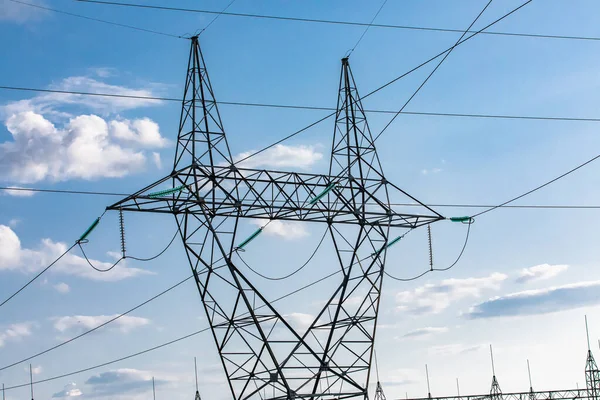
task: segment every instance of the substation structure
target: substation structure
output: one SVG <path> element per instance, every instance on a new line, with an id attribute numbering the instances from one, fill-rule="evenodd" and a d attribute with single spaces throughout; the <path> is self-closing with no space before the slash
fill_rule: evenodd
<path id="1" fill-rule="evenodd" d="M 529 378 L 530 386 L 529 391 L 508 393 L 503 393 L 498 382 L 493 365 L 493 357 L 492 360 L 492 369 L 493 373 L 491 387 L 489 393 L 474 395 L 463 395 L 436 397 L 432 397 L 430 392 L 427 397 L 417 398 L 398 399 L 401 400 L 540 400 L 565 399 L 572 400 L 581 399 L 600 400 L 600 372 L 594 358 L 589 345 L 589 336 L 588 338 L 588 348 L 586 357 L 585 372 L 586 387 L 566 390 L 538 391 L 534 391 L 531 381 L 531 375 L 529 372 Z M 378 381 L 377 390 L 382 391 L 381 386 Z M 587 329 L 587 317 L 586 319 L 586 331 Z"/>
<path id="2" fill-rule="evenodd" d="M 396 242 L 401 233 L 445 219 L 442 215 L 418 201 L 385 178 L 347 57 L 342 60 L 337 109 L 328 174 L 315 174 L 244 168 L 236 164 L 232 157 L 197 36 L 192 38 L 175 155 L 172 173 L 108 208 L 112 210 L 170 214 L 174 215 L 223 367 L 234 399 L 351 399 L 366 399 L 387 248 Z M 340 280 L 305 333 L 297 331 L 237 265 L 236 252 L 259 234 L 259 230 L 242 242 L 236 235 L 244 219 L 295 221 L 320 224 L 327 227 L 331 245 L 337 255 Z M 416 203 L 409 213 L 390 206 L 390 198 Z"/>

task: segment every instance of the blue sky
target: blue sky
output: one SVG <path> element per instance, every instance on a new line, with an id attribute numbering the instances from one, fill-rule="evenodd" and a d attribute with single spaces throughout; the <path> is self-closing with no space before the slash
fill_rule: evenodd
<path id="1" fill-rule="evenodd" d="M 588 313 L 593 344 L 600 335 L 598 248 L 594 234 L 600 220 L 596 210 L 501 209 L 480 217 L 473 226 L 466 254 L 454 269 L 407 283 L 385 280 L 377 342 L 381 378 L 388 398 L 427 395 L 423 364 L 428 363 L 433 395 L 453 395 L 457 376 L 463 393 L 487 392 L 492 377 L 487 346 L 493 343 L 499 383 L 504 391 L 528 390 L 526 359 L 531 361 L 534 388 L 546 390 L 584 386 L 585 340 L 583 316 Z M 0 185 L 120 192 L 131 192 L 170 173 L 179 112 L 177 103 L 0 91 Z M 377 143 L 386 177 L 424 202 L 495 204 L 525 191 L 594 156 L 600 143 L 595 123 L 450 118 L 401 115 Z M 47 12 L 0 0 L 0 85 L 180 97 L 184 81 L 189 42 Z M 455 50 L 406 110 L 410 111 L 596 117 L 600 82 L 597 42 L 482 35 Z M 217 100 L 335 106 L 341 59 L 364 31 L 359 27 L 299 23 L 221 16 L 200 38 Z M 94 273 L 76 251 L 0 311 L 0 367 L 46 349 L 136 305 L 189 275 L 181 244 L 177 241 L 161 258 L 148 263 L 128 261 L 109 274 Z M 184 399 L 194 395 L 193 357 L 198 356 L 201 394 L 220 399 L 229 397 L 210 334 L 200 334 L 169 347 L 99 369 L 35 386 L 36 398 L 62 397 L 132 399 L 148 398 L 151 376 L 156 376 L 158 398 Z M 3 192 L 0 196 L 0 299 L 18 288 L 82 233 L 114 198 L 50 194 L 20 195 Z M 118 358 L 208 327 L 194 284 L 189 282 L 116 323 L 32 361 L 38 380 Z M 349 60 L 361 94 L 366 93 L 452 45 L 461 34 L 372 28 Z M 233 155 L 256 150 L 322 117 L 327 112 L 224 106 L 220 108 Z M 598 36 L 599 3 L 591 1 L 536 0 L 493 28 L 499 31 Z M 298 267 L 322 236 L 322 226 L 276 225 L 251 245 L 245 259 L 266 274 L 281 275 Z M 462 29 L 467 27 L 484 5 L 485 1 L 389 0 L 375 22 Z M 23 0 L 67 11 L 180 35 L 202 29 L 212 16 L 107 7 L 64 0 Z M 369 22 L 381 2 L 237 0 L 229 11 Z M 327 171 L 333 122 L 327 120 L 259 158 L 257 166 L 317 172 Z M 520 204 L 598 204 L 598 165 L 592 165 L 522 200 Z M 171 217 L 125 215 L 128 254 L 140 257 L 152 256 L 169 242 L 176 228 Z M 429 263 L 424 230 L 412 232 L 388 254 L 387 271 L 407 278 L 423 271 Z M 464 240 L 465 226 L 440 221 L 433 226 L 434 265 L 442 269 L 454 260 Z M 424 68 L 364 101 L 366 109 L 398 109 L 431 70 Z M 117 215 L 108 213 L 85 249 L 96 262 L 110 264 L 119 247 Z M 251 276 L 272 299 L 334 270 L 330 252 L 325 250 L 293 281 L 275 285 Z M 333 283 L 326 283 L 278 306 L 301 329 Z M 521 3 L 495 0 L 474 28 L 482 27 Z M 10 386 L 28 381 L 28 362 L 0 372 L 0 381 Z M 220 10 L 230 2 L 177 0 L 176 6 Z M 368 115 L 375 134 L 387 123 L 389 115 Z M 7 391 L 7 399 L 25 398 L 28 388 Z M 440 211 L 448 216 L 469 214 L 467 209 L 445 208 Z M 243 228 L 249 232 L 256 227 L 248 222 Z"/>

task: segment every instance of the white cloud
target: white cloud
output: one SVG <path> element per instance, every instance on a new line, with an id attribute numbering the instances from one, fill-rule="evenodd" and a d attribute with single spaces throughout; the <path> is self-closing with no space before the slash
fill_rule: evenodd
<path id="1" fill-rule="evenodd" d="M 23 248 L 19 238 L 10 227 L 0 224 L 0 270 L 20 270 L 27 273 L 34 273 L 44 268 L 68 249 L 67 244 L 60 242 L 55 242 L 47 238 L 42 240 L 38 248 L 34 249 Z M 90 267 L 86 259 L 69 252 L 52 268 L 51 272 L 69 275 L 73 275 L 89 279 L 103 281 L 115 281 L 151 273 L 147 271 L 129 266 L 123 261 L 109 272 L 97 272 Z M 106 262 L 90 259 L 91 263 L 99 269 L 106 269 L 112 266 L 113 262 Z"/>
<path id="2" fill-rule="evenodd" d="M 91 68 L 90 71 L 95 75 L 102 78 L 105 78 L 117 75 L 117 71 L 115 68 L 107 67 L 99 67 L 95 68 Z"/>
<path id="3" fill-rule="evenodd" d="M 66 316 L 54 318 L 54 328 L 58 331 L 62 333 L 69 331 L 82 331 L 92 329 L 116 317 L 118 315 L 108 315 L 90 316 L 76 315 L 74 316 Z M 128 333 L 134 329 L 148 325 L 151 321 L 146 318 L 128 316 L 124 316 L 111 323 L 111 327 L 118 330 L 123 333 Z"/>
<path id="4" fill-rule="evenodd" d="M 15 186 L 11 187 L 15 189 L 7 189 L 3 191 L 5 194 L 16 197 L 29 197 L 33 196 L 36 192 L 25 190 L 19 190 L 22 189 L 27 189 L 21 187 Z"/>
<path id="5" fill-rule="evenodd" d="M 291 313 L 284 316 L 290 323 L 293 327 L 300 331 L 306 331 L 310 326 L 314 322 L 315 316 L 308 314 L 302 313 L 298 313 L 294 312 L 296 313 Z"/>
<path id="6" fill-rule="evenodd" d="M 485 348 L 486 346 L 482 344 L 473 345 L 455 344 L 448 344 L 446 345 L 442 345 L 432 346 L 428 347 L 428 351 L 431 355 L 440 356 L 454 356 L 473 352 L 478 351 Z"/>
<path id="7" fill-rule="evenodd" d="M 37 113 L 58 116 L 71 116 L 71 114 L 65 111 L 65 107 L 82 107 L 104 115 L 142 107 L 151 106 L 162 104 L 159 100 L 118 97 L 94 96 L 65 93 L 43 93 L 32 98 L 7 104 L 3 108 L 4 114 L 8 116 L 27 111 L 33 111 Z M 100 93 L 111 93 L 129 96 L 152 97 L 157 95 L 150 89 L 133 89 L 121 86 L 108 84 L 88 77 L 78 76 L 64 79 L 60 82 L 49 86 L 49 90 L 57 90 L 71 92 Z"/>
<path id="8" fill-rule="evenodd" d="M 160 153 L 156 152 L 153 152 L 152 155 L 154 164 L 158 169 L 162 169 L 162 162 Z"/>
<path id="9" fill-rule="evenodd" d="M 14 228 L 19 224 L 21 223 L 21 220 L 17 218 L 14 218 L 10 220 L 8 224 L 9 224 L 10 227 Z"/>
<path id="10" fill-rule="evenodd" d="M 41 366 L 36 366 L 38 367 L 32 367 L 31 372 L 33 373 L 31 374 L 37 375 L 41 374 L 43 369 L 42 368 Z"/>
<path id="11" fill-rule="evenodd" d="M 444 171 L 440 168 L 434 168 L 430 169 L 425 169 L 421 170 L 421 173 L 424 175 L 432 174 L 436 174 L 441 172 Z"/>
<path id="12" fill-rule="evenodd" d="M 448 327 L 425 327 L 423 328 L 415 329 L 403 335 L 400 339 L 425 339 L 437 334 L 444 333 L 448 331 Z"/>
<path id="13" fill-rule="evenodd" d="M 542 264 L 527 268 L 522 269 L 519 276 L 516 280 L 517 283 L 525 283 L 529 282 L 549 279 L 554 277 L 567 270 L 570 267 L 567 265 L 558 265 Z"/>
<path id="14" fill-rule="evenodd" d="M 110 122 L 110 129 L 114 136 L 114 137 L 127 142 L 138 144 L 143 147 L 154 148 L 159 148 L 166 147 L 169 143 L 160 133 L 158 124 L 147 118 L 143 118 L 132 121 L 124 119 L 125 120 L 114 120 Z"/>
<path id="15" fill-rule="evenodd" d="M 144 153 L 133 148 L 125 147 L 116 141 L 109 123 L 96 115 L 84 115 L 71 119 L 61 130 L 39 114 L 29 111 L 17 114 L 13 114 L 7 121 L 6 125 L 14 140 L 0 144 L 0 178 L 23 183 L 35 183 L 43 180 L 60 181 L 76 178 L 88 180 L 107 177 L 116 178 L 140 171 L 145 165 L 146 157 Z"/>
<path id="16" fill-rule="evenodd" d="M 13 230 L 9 227 L 4 225 L 0 225 L 0 269 L 11 269 L 15 268 L 19 265 L 21 254 L 21 247 L 19 238 Z"/>
<path id="17" fill-rule="evenodd" d="M 91 389 L 91 393 L 85 393 L 93 397 L 98 397 L 105 396 L 111 398 L 117 398 L 114 396 L 121 396 L 131 392 L 140 394 L 139 393 L 152 390 L 152 385 L 151 383 L 153 374 L 151 372 L 133 369 L 118 369 L 95 375 L 86 380 L 85 384 Z M 159 387 L 177 380 L 178 379 L 171 377 L 166 377 L 161 374 L 161 378 L 155 380 L 155 385 Z"/>
<path id="18" fill-rule="evenodd" d="M 246 168 L 271 167 L 274 168 L 295 168 L 308 169 L 323 158 L 323 154 L 317 151 L 314 146 L 306 146 L 302 145 L 296 146 L 288 146 L 279 144 L 271 148 L 238 164 L 239 167 Z M 255 151 L 251 150 L 240 154 L 234 158 L 234 161 L 240 160 L 248 156 Z"/>
<path id="19" fill-rule="evenodd" d="M 396 386 L 407 385 L 412 384 L 418 381 L 420 377 L 420 372 L 413 369 L 404 368 L 395 369 L 382 371 L 381 383 L 385 386 Z"/>
<path id="20" fill-rule="evenodd" d="M 304 224 L 300 222 L 292 222 L 286 221 L 272 220 L 263 230 L 264 234 L 272 236 L 278 236 L 290 240 L 302 238 L 308 236 L 309 234 Z M 264 226 L 267 222 L 263 220 L 253 220 L 250 222 L 258 226 Z"/>
<path id="21" fill-rule="evenodd" d="M 471 307 L 465 317 L 472 319 L 503 317 L 513 317 L 552 313 L 600 304 L 600 281 L 587 281 L 542 289 L 522 291 L 502 296 L 495 297 Z"/>
<path id="22" fill-rule="evenodd" d="M 486 277 L 480 278 L 452 279 L 446 279 L 436 284 L 426 284 L 409 291 L 400 292 L 396 295 L 397 309 L 401 311 L 406 311 L 413 314 L 417 314 L 438 313 L 447 308 L 452 302 L 471 297 L 480 297 L 485 290 L 497 290 L 503 281 L 507 279 L 506 275 L 498 273 L 494 273 Z"/>
<path id="23" fill-rule="evenodd" d="M 58 291 L 60 293 L 65 294 L 69 292 L 70 292 L 70 288 L 68 284 L 62 282 L 55 285 L 54 284 L 54 289 Z"/>
<path id="24" fill-rule="evenodd" d="M 83 394 L 80 389 L 78 389 L 76 384 L 75 383 L 71 383 L 67 385 L 66 385 L 63 390 L 57 393 L 53 394 L 52 398 L 61 398 L 74 397 L 78 397 L 82 395 Z"/>
<path id="25" fill-rule="evenodd" d="M 28 322 L 26 323 L 18 323 L 10 325 L 5 329 L 0 331 L 0 347 L 4 346 L 8 341 L 20 341 L 23 337 L 27 337 L 32 335 L 32 330 L 33 324 Z"/>
<path id="26" fill-rule="evenodd" d="M 0 10 L 0 21 L 10 21 L 18 23 L 22 23 L 30 21 L 35 21 L 41 19 L 46 12 L 41 9 L 13 2 L 3 1 Z M 29 4 L 43 5 L 43 2 L 36 0 L 28 0 Z"/>

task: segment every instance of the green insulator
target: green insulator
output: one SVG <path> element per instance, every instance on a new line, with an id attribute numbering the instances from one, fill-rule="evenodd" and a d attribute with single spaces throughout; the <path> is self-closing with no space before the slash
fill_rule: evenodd
<path id="1" fill-rule="evenodd" d="M 153 198 L 163 197 L 164 196 L 182 191 L 185 187 L 185 185 L 180 185 L 180 186 L 170 189 L 168 189 L 148 194 L 148 197 Z"/>
<path id="2" fill-rule="evenodd" d="M 372 252 L 372 256 L 377 256 L 386 249 L 394 245 L 401 240 L 404 236 L 405 235 L 400 235 L 385 245 L 379 250 L 373 253 Z"/>
<path id="3" fill-rule="evenodd" d="M 88 228 L 84 233 L 80 236 L 79 241 L 82 241 L 86 239 L 92 231 L 96 228 L 100 221 L 100 217 L 98 217 Z"/>
<path id="4" fill-rule="evenodd" d="M 262 233 L 263 227 L 262 227 L 258 229 L 253 233 L 246 239 L 238 245 L 238 249 L 242 249 L 249 243 Z"/>
<path id="5" fill-rule="evenodd" d="M 468 216 L 465 216 L 461 217 L 450 217 L 449 219 L 453 222 L 469 222 L 471 219 L 472 218 Z"/>
<path id="6" fill-rule="evenodd" d="M 334 182 L 327 186 L 322 192 L 312 199 L 309 202 L 310 205 L 314 205 L 316 203 L 326 195 L 332 190 L 333 190 L 336 185 L 336 183 Z"/>

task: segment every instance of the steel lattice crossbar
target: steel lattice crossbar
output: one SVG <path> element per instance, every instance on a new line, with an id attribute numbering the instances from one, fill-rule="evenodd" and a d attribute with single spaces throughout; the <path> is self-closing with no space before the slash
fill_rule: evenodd
<path id="1" fill-rule="evenodd" d="M 313 174 L 247 168 L 234 164 L 197 37 L 192 37 L 173 173 L 109 207 L 113 210 L 173 214 L 175 218 L 232 395 L 234 399 L 366 399 L 387 247 L 399 240 L 398 234 L 445 218 L 388 181 L 384 176 L 365 114 L 347 58 L 342 60 L 335 126 L 328 174 Z M 325 297 L 324 304 L 308 328 L 302 331 L 292 326 L 236 264 L 237 251 L 254 236 L 239 244 L 238 232 L 242 219 L 318 222 L 326 226 L 341 279 Z M 408 212 L 390 206 L 390 197 L 420 206 Z"/>
<path id="2" fill-rule="evenodd" d="M 229 167 L 214 167 L 203 165 L 198 165 L 178 171 L 110 207 L 127 211 L 138 211 L 179 214 L 185 213 L 200 214 L 204 212 L 201 208 L 216 216 L 316 222 L 328 222 L 373 225 L 406 228 L 415 228 L 442 219 L 441 215 L 424 215 L 401 213 L 394 211 L 392 207 L 367 193 L 367 201 L 372 201 L 373 205 L 369 209 L 359 210 L 355 207 L 356 194 L 352 195 L 350 182 L 342 177 L 291 172 L 272 171 Z M 158 197 L 151 194 L 156 189 L 174 180 L 182 187 L 181 191 Z M 326 199 L 312 203 L 310 201 L 328 188 L 332 184 L 336 184 Z M 376 190 L 387 183 L 379 179 L 365 180 L 370 187 Z M 337 201 L 327 201 L 333 197 Z M 191 185 L 185 184 L 191 181 Z"/>
<path id="3" fill-rule="evenodd" d="M 541 391 L 533 391 L 510 393 L 504 393 L 500 394 L 500 400 L 539 400 L 562 399 L 569 399 L 573 400 L 578 399 L 595 399 L 595 397 L 590 395 L 587 389 L 575 389 L 571 390 Z M 450 396 L 444 397 L 434 397 L 412 398 L 409 400 L 490 400 L 494 394 L 484 394 L 482 395 Z"/>

